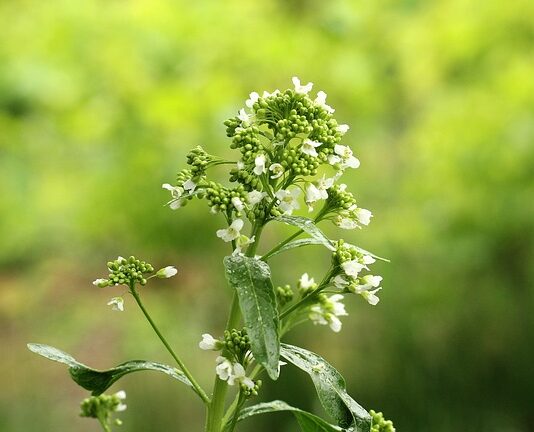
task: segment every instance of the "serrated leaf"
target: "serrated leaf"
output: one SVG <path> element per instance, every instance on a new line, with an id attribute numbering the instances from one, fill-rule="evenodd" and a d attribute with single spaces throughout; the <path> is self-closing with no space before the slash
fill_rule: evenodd
<path id="1" fill-rule="evenodd" d="M 272 219 L 280 222 L 298 227 L 302 230 L 307 233 L 326 247 L 331 251 L 336 250 L 332 243 L 320 229 L 316 225 L 314 221 L 306 217 L 283 215 Z"/>
<path id="2" fill-rule="evenodd" d="M 303 432 L 340 432 L 344 430 L 339 427 L 332 425 L 321 418 L 315 415 L 300 409 L 291 406 L 283 401 L 278 400 L 265 403 L 262 403 L 246 408 L 241 412 L 238 420 L 240 421 L 255 415 L 276 412 L 290 411 L 294 415 Z"/>
<path id="3" fill-rule="evenodd" d="M 323 245 L 323 242 L 314 238 L 305 238 L 301 239 L 298 239 L 290 242 L 286 244 L 279 249 L 275 252 L 269 255 L 269 258 L 278 254 L 285 251 L 309 245 Z"/>
<path id="4" fill-rule="evenodd" d="M 369 432 L 371 425 L 371 415 L 347 394 L 345 381 L 340 373 L 320 356 L 312 352 L 299 347 L 286 344 L 281 344 L 281 356 L 302 370 L 309 374 L 314 384 L 321 403 L 325 409 L 338 423 L 342 428 L 351 428 L 358 432 Z"/>
<path id="5" fill-rule="evenodd" d="M 70 355 L 56 348 L 47 345 L 31 343 L 28 346 L 29 350 L 44 357 L 57 362 L 63 363 L 69 366 L 69 372 L 73 380 L 79 385 L 87 390 L 91 391 L 93 395 L 98 395 L 102 393 L 123 376 L 135 372 L 145 370 L 151 370 L 164 373 L 181 382 L 189 386 L 192 386 L 190 382 L 180 370 L 164 364 L 142 360 L 133 360 L 120 364 L 113 368 L 106 370 L 97 370 L 89 367 L 77 361 Z"/>
<path id="6" fill-rule="evenodd" d="M 274 290 L 270 277 L 270 269 L 267 263 L 259 260 L 241 255 L 225 256 L 224 263 L 226 271 L 226 276 L 231 287 L 236 290 L 245 324 L 250 338 L 251 350 L 257 362 L 264 366 L 271 379 L 277 379 L 279 374 L 279 366 L 280 346 L 278 330 L 279 321 Z"/>

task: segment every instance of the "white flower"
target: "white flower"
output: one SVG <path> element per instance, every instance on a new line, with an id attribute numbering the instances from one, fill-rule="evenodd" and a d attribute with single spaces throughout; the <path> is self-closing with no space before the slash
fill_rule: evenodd
<path id="1" fill-rule="evenodd" d="M 295 92 L 299 94 L 303 94 L 305 95 L 309 93 L 312 89 L 314 83 L 310 82 L 305 85 L 301 85 L 301 80 L 297 77 L 293 77 L 292 79 L 293 85 L 294 83 Z"/>
<path id="2" fill-rule="evenodd" d="M 372 212 L 366 209 L 361 208 L 357 208 L 355 211 L 356 214 L 359 222 L 364 225 L 368 225 L 372 216 Z"/>
<path id="3" fill-rule="evenodd" d="M 259 98 L 259 94 L 257 92 L 253 92 L 249 94 L 249 99 L 247 99 L 245 103 L 247 107 L 252 109 L 254 104 Z"/>
<path id="4" fill-rule="evenodd" d="M 277 88 L 274 92 L 270 93 L 268 91 L 264 91 L 262 95 L 263 98 L 267 98 L 269 97 L 278 95 L 280 92 L 279 88 L 278 90 Z"/>
<path id="5" fill-rule="evenodd" d="M 338 125 L 336 129 L 337 131 L 344 135 L 350 128 L 349 125 L 345 124 L 340 124 L 342 125 Z"/>
<path id="6" fill-rule="evenodd" d="M 329 113 L 331 114 L 335 112 L 333 108 L 326 104 L 326 100 L 327 94 L 323 91 L 319 91 L 315 100 L 314 99 L 315 104 L 316 104 L 324 109 Z"/>
<path id="7" fill-rule="evenodd" d="M 197 184 L 191 179 L 189 179 L 182 184 L 183 188 L 190 193 L 194 192 L 195 188 L 196 190 Z"/>
<path id="8" fill-rule="evenodd" d="M 317 157 L 318 155 L 316 148 L 322 145 L 322 143 L 308 139 L 307 139 L 303 141 L 301 148 L 301 152 L 309 155 L 313 157 Z"/>
<path id="9" fill-rule="evenodd" d="M 241 211 L 244 209 L 244 205 L 240 197 L 234 197 L 231 199 L 232 205 L 237 209 L 235 210 Z"/>
<path id="10" fill-rule="evenodd" d="M 233 253 L 234 255 L 236 254 L 240 254 L 243 247 L 247 246 L 255 242 L 255 235 L 250 238 L 244 235 L 240 235 L 237 239 L 236 244 L 236 248 Z"/>
<path id="11" fill-rule="evenodd" d="M 342 324 L 338 317 L 347 315 L 344 304 L 340 302 L 344 297 L 340 294 L 336 294 L 331 296 L 331 297 L 320 303 L 311 307 L 309 317 L 314 324 L 329 325 L 334 332 L 338 332 L 341 330 Z"/>
<path id="12" fill-rule="evenodd" d="M 162 188 L 170 191 L 171 192 L 172 200 L 167 203 L 173 211 L 181 207 L 182 202 L 181 197 L 183 193 L 183 188 L 179 187 L 175 187 L 167 183 L 163 184 L 162 183 Z"/>
<path id="13" fill-rule="evenodd" d="M 364 283 L 363 284 L 358 286 L 357 287 L 356 291 L 359 293 L 363 291 L 368 291 L 372 288 L 378 288 L 383 278 L 381 276 L 367 275 L 360 280 Z"/>
<path id="14" fill-rule="evenodd" d="M 372 256 L 368 255 L 363 255 L 362 262 L 366 265 L 375 263 L 376 261 Z"/>
<path id="15" fill-rule="evenodd" d="M 255 190 L 247 193 L 247 199 L 250 205 L 254 206 L 255 205 L 262 201 L 267 195 L 267 193 L 266 192 L 262 192 Z"/>
<path id="16" fill-rule="evenodd" d="M 117 392 L 112 396 L 114 396 L 121 401 L 126 399 L 126 395 L 125 391 L 122 390 Z M 121 412 L 127 409 L 127 405 L 121 402 L 115 407 L 114 411 L 117 412 Z"/>
<path id="17" fill-rule="evenodd" d="M 282 165 L 278 163 L 276 163 L 271 165 L 270 164 L 269 171 L 271 171 L 273 174 L 269 177 L 272 179 L 276 179 L 282 176 L 284 172 L 284 169 Z"/>
<path id="18" fill-rule="evenodd" d="M 265 155 L 261 154 L 255 158 L 255 165 L 254 172 L 256 175 L 260 175 L 267 172 L 266 164 L 266 160 Z"/>
<path id="19" fill-rule="evenodd" d="M 124 299 L 121 297 L 113 297 L 107 304 L 108 306 L 112 306 L 112 310 L 115 311 L 124 311 Z"/>
<path id="20" fill-rule="evenodd" d="M 347 261 L 341 264 L 344 271 L 348 276 L 357 277 L 360 271 L 366 267 L 362 264 L 356 259 L 348 261 Z"/>
<path id="21" fill-rule="evenodd" d="M 221 350 L 223 346 L 223 342 L 219 340 L 214 338 L 209 334 L 202 334 L 202 339 L 199 343 L 199 348 L 203 350 L 211 350 L 216 351 Z"/>
<path id="22" fill-rule="evenodd" d="M 243 161 L 237 161 L 236 166 L 238 170 L 243 170 L 245 167 L 245 165 Z"/>
<path id="23" fill-rule="evenodd" d="M 376 293 L 381 290 L 381 288 L 377 288 L 377 289 L 370 291 L 372 290 L 366 291 L 362 291 L 360 294 L 371 305 L 375 306 L 380 300 Z"/>
<path id="24" fill-rule="evenodd" d="M 240 232 L 244 224 L 243 220 L 238 218 L 234 220 L 230 226 L 226 229 L 221 229 L 216 232 L 217 237 L 221 238 L 226 242 L 232 241 L 236 239 L 240 236 Z"/>
<path id="25" fill-rule="evenodd" d="M 339 216 L 335 219 L 335 224 L 340 228 L 349 230 L 357 228 L 358 226 L 357 222 L 350 218 Z"/>
<path id="26" fill-rule="evenodd" d="M 224 357 L 220 356 L 219 355 L 216 359 L 216 372 L 220 379 L 226 382 L 233 373 L 233 366 L 232 362 L 228 359 Z"/>
<path id="27" fill-rule="evenodd" d="M 156 276 L 159 278 L 168 278 L 172 277 L 178 273 L 177 269 L 173 266 L 168 266 L 157 271 Z"/>
<path id="28" fill-rule="evenodd" d="M 301 191 L 297 187 L 291 191 L 287 189 L 285 190 L 281 189 L 276 192 L 276 196 L 280 201 L 279 207 L 281 211 L 288 215 L 292 214 L 293 210 L 301 208 L 298 201 Z"/>
<path id="29" fill-rule="evenodd" d="M 315 283 L 314 278 L 310 278 L 308 274 L 304 272 L 301 276 L 298 283 L 298 288 L 301 290 L 306 291 L 312 288 L 315 288 L 316 284 Z"/>
<path id="30" fill-rule="evenodd" d="M 343 169 L 348 167 L 353 168 L 357 168 L 360 166 L 360 162 L 357 158 L 353 156 L 353 153 L 350 147 L 337 144 L 334 147 L 334 152 L 341 157 L 343 163 L 342 167 Z"/>
<path id="31" fill-rule="evenodd" d="M 336 288 L 344 288 L 348 286 L 350 282 L 341 275 L 336 275 L 332 280 L 332 282 Z"/>
<path id="32" fill-rule="evenodd" d="M 328 154 L 327 160 L 329 164 L 334 166 L 335 165 L 339 164 L 343 161 L 342 160 L 339 156 L 330 154 L 329 156 Z"/>
<path id="33" fill-rule="evenodd" d="M 323 195 L 320 189 L 318 189 L 313 183 L 309 183 L 306 187 L 305 194 L 305 199 L 307 204 L 313 203 L 319 200 L 323 199 Z"/>
<path id="34" fill-rule="evenodd" d="M 246 377 L 245 370 L 241 364 L 232 362 L 228 359 L 224 357 L 220 356 L 216 359 L 217 366 L 216 367 L 216 372 L 220 379 L 224 381 L 227 381 L 229 385 L 239 384 L 243 384 L 250 389 L 254 388 L 254 382 L 250 378 Z"/>
<path id="35" fill-rule="evenodd" d="M 250 116 L 246 113 L 244 109 L 240 109 L 238 116 L 239 120 L 241 120 L 243 124 L 248 124 L 250 120 Z"/>
<path id="36" fill-rule="evenodd" d="M 316 182 L 318 187 L 321 191 L 325 191 L 323 194 L 325 200 L 329 196 L 326 192 L 326 190 L 330 188 L 334 185 L 335 179 L 336 178 L 327 178 L 324 174 L 323 177 Z"/>
<path id="37" fill-rule="evenodd" d="M 99 278 L 92 282 L 92 284 L 99 287 L 103 287 L 108 286 L 108 281 L 107 279 Z"/>

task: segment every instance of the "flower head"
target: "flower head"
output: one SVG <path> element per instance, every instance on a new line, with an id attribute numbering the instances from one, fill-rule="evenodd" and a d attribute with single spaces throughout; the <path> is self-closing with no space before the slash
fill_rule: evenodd
<path id="1" fill-rule="evenodd" d="M 199 343 L 199 345 L 200 349 L 205 350 L 209 350 L 218 351 L 222 349 L 224 345 L 224 343 L 218 339 L 213 338 L 211 335 L 206 333 L 202 335 L 202 339 Z"/>
<path id="2" fill-rule="evenodd" d="M 252 109 L 254 104 L 258 101 L 259 97 L 259 95 L 257 92 L 253 92 L 249 94 L 249 99 L 247 99 L 245 103 L 247 107 Z"/>
<path id="3" fill-rule="evenodd" d="M 326 100 L 327 94 L 323 91 L 319 91 L 315 100 L 314 99 L 315 104 L 316 104 L 321 107 L 326 111 L 331 114 L 335 112 L 333 108 L 326 104 Z"/>
<path id="4" fill-rule="evenodd" d="M 340 294 L 335 294 L 328 298 L 323 293 L 319 297 L 319 303 L 311 307 L 309 317 L 314 324 L 325 325 L 329 325 L 334 332 L 340 332 L 342 324 L 338 316 L 344 316 L 348 315 L 342 302 L 340 301 L 345 297 Z"/>
<path id="5" fill-rule="evenodd" d="M 176 187 L 171 185 L 167 183 L 163 183 L 165 184 L 162 184 L 162 188 L 170 191 L 171 192 L 172 200 L 167 203 L 172 210 L 176 210 L 182 206 L 183 202 L 181 199 L 184 189 L 181 187 L 176 186 Z"/>
<path id="6" fill-rule="evenodd" d="M 272 179 L 276 179 L 282 176 L 284 172 L 284 169 L 282 165 L 278 163 L 277 163 L 270 165 L 269 170 L 270 171 L 272 172 L 272 175 L 269 177 Z"/>
<path id="7" fill-rule="evenodd" d="M 279 207 L 284 214 L 291 215 L 293 211 L 300 208 L 300 205 L 298 201 L 301 191 L 297 188 L 291 190 L 285 189 L 287 190 L 281 189 L 275 193 L 276 197 L 280 200 Z"/>
<path id="8" fill-rule="evenodd" d="M 254 172 L 256 175 L 260 175 L 266 173 L 267 170 L 266 165 L 266 160 L 265 155 L 261 154 L 255 158 L 255 165 Z"/>
<path id="9" fill-rule="evenodd" d="M 124 311 L 124 299 L 121 297 L 113 297 L 107 304 L 108 306 L 112 306 L 112 310 L 115 311 Z"/>
<path id="10" fill-rule="evenodd" d="M 322 145 L 322 143 L 308 139 L 307 139 L 303 141 L 301 148 L 301 152 L 305 154 L 309 155 L 313 157 L 317 157 L 318 155 L 316 148 L 317 148 Z"/>
<path id="11" fill-rule="evenodd" d="M 294 85 L 294 89 L 296 93 L 306 95 L 312 90 L 313 84 L 314 83 L 310 82 L 305 85 L 301 85 L 301 81 L 298 77 L 294 77 L 293 76 L 292 81 Z"/>
<path id="12" fill-rule="evenodd" d="M 248 192 L 247 197 L 249 204 L 253 206 L 257 204 L 263 200 L 268 194 L 266 192 L 262 192 L 255 190 Z"/>

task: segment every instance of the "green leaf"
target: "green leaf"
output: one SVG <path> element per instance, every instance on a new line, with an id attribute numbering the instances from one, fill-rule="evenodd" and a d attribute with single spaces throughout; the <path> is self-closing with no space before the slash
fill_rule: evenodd
<path id="1" fill-rule="evenodd" d="M 283 215 L 273 219 L 273 220 L 282 222 L 286 224 L 295 226 L 307 233 L 311 236 L 321 244 L 322 244 L 331 251 L 336 250 L 332 244 L 332 243 L 320 229 L 316 225 L 314 221 L 308 218 L 297 216 L 293 216 Z"/>
<path id="2" fill-rule="evenodd" d="M 225 256 L 224 263 L 229 284 L 236 290 L 244 320 L 250 338 L 251 350 L 255 359 L 264 367 L 271 378 L 275 380 L 279 375 L 279 366 L 280 346 L 278 330 L 279 322 L 274 289 L 270 277 L 270 269 L 267 263 L 259 260 L 241 255 Z"/>
<path id="3" fill-rule="evenodd" d="M 240 421 L 255 415 L 274 412 L 289 411 L 294 415 L 299 424 L 302 431 L 305 432 L 339 432 L 344 430 L 336 426 L 332 425 L 315 415 L 289 405 L 283 401 L 278 400 L 265 403 L 262 403 L 246 408 L 241 412 L 238 420 Z"/>
<path id="4" fill-rule="evenodd" d="M 278 254 L 285 251 L 309 245 L 323 245 L 323 242 L 314 238 L 302 238 L 304 239 L 299 239 L 289 242 L 273 253 L 269 255 L 269 258 Z"/>
<path id="5" fill-rule="evenodd" d="M 387 262 L 390 262 L 390 260 L 379 256 L 360 247 L 356 246 L 354 246 L 359 252 L 363 254 L 368 255 L 376 259 Z"/>
<path id="6" fill-rule="evenodd" d="M 344 380 L 340 373 L 320 356 L 310 351 L 294 346 L 286 344 L 281 344 L 281 356 L 296 366 L 309 374 L 314 384 L 321 403 L 325 409 L 338 423 L 342 428 L 353 428 L 358 432 L 369 432 L 371 425 L 371 415 L 349 396 L 346 390 L 346 385 Z"/>
<path id="7" fill-rule="evenodd" d="M 47 345 L 31 343 L 27 345 L 29 350 L 44 357 L 57 362 L 63 363 L 69 366 L 69 371 L 72 378 L 78 385 L 92 392 L 92 395 L 99 395 L 109 388 L 114 383 L 123 376 L 133 372 L 145 370 L 151 370 L 164 373 L 181 382 L 189 386 L 192 386 L 190 382 L 180 370 L 163 364 L 142 360 L 134 360 L 123 363 L 113 368 L 101 371 L 89 367 L 77 361 L 70 355 L 56 348 Z"/>

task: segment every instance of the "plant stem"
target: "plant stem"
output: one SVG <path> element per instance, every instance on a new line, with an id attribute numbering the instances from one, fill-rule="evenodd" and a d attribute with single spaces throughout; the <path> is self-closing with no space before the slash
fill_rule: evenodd
<path id="1" fill-rule="evenodd" d="M 225 409 L 225 403 L 228 386 L 227 382 L 222 380 L 216 374 L 211 403 L 208 406 L 205 432 L 221 432 L 222 420 Z M 238 326 L 241 316 L 238 295 L 234 292 L 232 303 L 226 329 L 229 330 Z M 255 237 L 255 242 L 250 244 L 246 252 L 246 256 L 254 256 L 261 234 L 263 227 L 263 222 L 254 224 L 250 238 Z"/>
<path id="2" fill-rule="evenodd" d="M 209 404 L 210 400 L 204 391 L 196 381 L 185 365 L 181 360 L 175 353 L 154 322 L 148 312 L 144 306 L 138 293 L 135 288 L 135 285 L 131 284 L 130 287 L 130 292 L 136 301 L 141 310 L 157 335 L 161 341 L 178 365 L 181 370 L 191 383 L 194 390 L 203 401 L 205 404 Z"/>
<path id="3" fill-rule="evenodd" d="M 301 228 L 300 230 L 296 232 L 285 240 L 280 243 L 260 258 L 264 261 L 266 260 L 273 255 L 284 246 L 291 241 L 300 235 L 304 232 Z"/>

